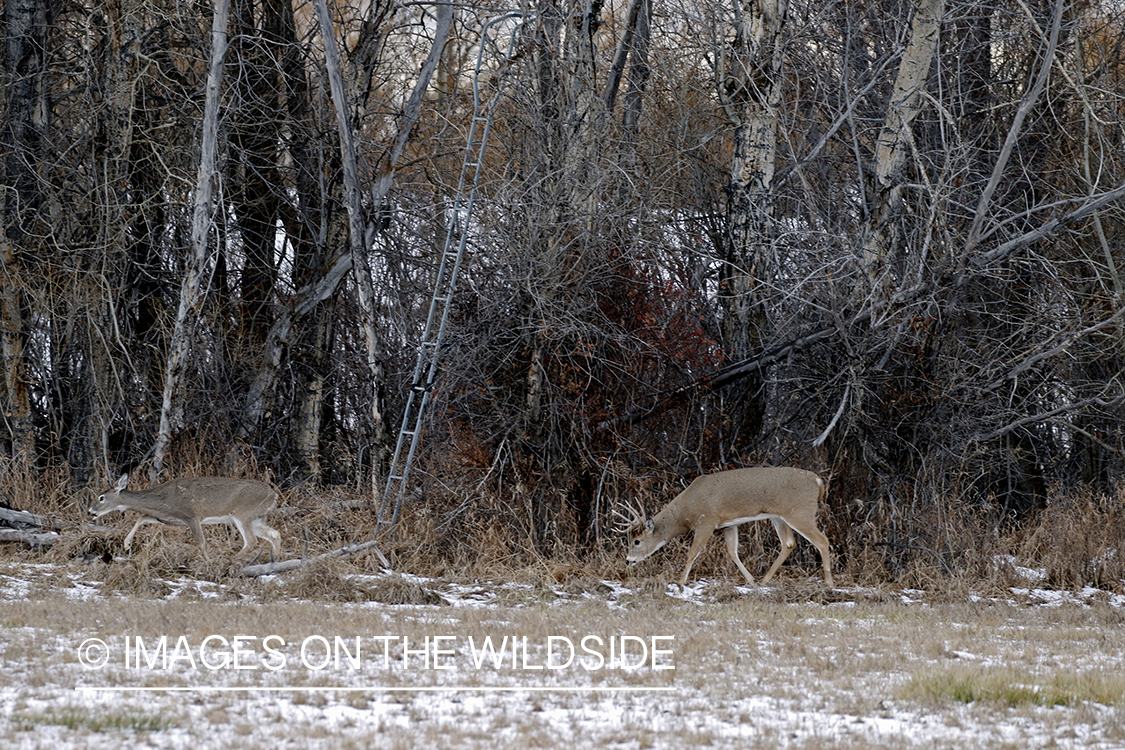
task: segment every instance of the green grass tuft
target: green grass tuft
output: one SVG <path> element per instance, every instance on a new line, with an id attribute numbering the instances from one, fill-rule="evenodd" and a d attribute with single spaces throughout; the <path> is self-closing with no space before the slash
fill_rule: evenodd
<path id="1" fill-rule="evenodd" d="M 105 714 L 94 714 L 83 708 L 69 708 L 63 710 L 32 714 L 20 713 L 13 714 L 10 719 L 18 731 L 33 731 L 43 726 L 63 726 L 73 730 L 83 729 L 99 733 L 111 731 L 154 732 L 163 731 L 172 726 L 172 722 L 163 716 L 133 712 L 117 712 Z"/>
<path id="2" fill-rule="evenodd" d="M 1052 675 L 1046 678 L 1036 677 L 1027 673 L 1001 668 L 994 669 L 981 667 L 955 667 L 915 674 L 904 689 L 904 697 L 915 700 L 966 703 L 990 703 L 1014 707 L 1031 705 L 1044 706 L 1075 706 L 1088 703 L 1095 703 L 1111 706 L 1125 705 L 1125 677 L 1109 677 L 1099 674 Z"/>

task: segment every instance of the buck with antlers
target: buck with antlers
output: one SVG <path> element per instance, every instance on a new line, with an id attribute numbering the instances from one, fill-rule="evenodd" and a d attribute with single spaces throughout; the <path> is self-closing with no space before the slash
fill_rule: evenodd
<path id="1" fill-rule="evenodd" d="M 833 586 L 829 542 L 816 525 L 817 506 L 828 490 L 825 481 L 813 472 L 787 467 L 756 467 L 723 471 L 698 477 L 656 516 L 646 520 L 642 511 L 631 509 L 629 515 L 618 512 L 623 521 L 618 528 L 628 539 L 627 563 L 634 564 L 649 557 L 673 538 L 692 532 L 694 537 L 679 584 L 685 585 L 693 563 L 715 531 L 722 529 L 728 554 L 749 583 L 754 584 L 754 579 L 738 556 L 738 525 L 757 520 L 770 519 L 781 541 L 781 552 L 762 580 L 763 585 L 770 580 L 795 546 L 794 529 L 819 549 L 826 585 Z"/>

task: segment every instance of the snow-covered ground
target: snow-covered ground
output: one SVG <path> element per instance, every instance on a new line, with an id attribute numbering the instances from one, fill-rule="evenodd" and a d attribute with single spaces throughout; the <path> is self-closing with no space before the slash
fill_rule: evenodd
<path id="1" fill-rule="evenodd" d="M 1094 589 L 1059 593 L 1029 586 L 952 604 L 921 591 L 811 590 L 807 597 L 710 581 L 664 588 L 611 581 L 566 587 L 484 583 L 463 585 L 400 577 L 399 581 L 437 591 L 443 605 L 311 602 L 286 599 L 276 580 L 229 586 L 183 578 L 163 581 L 156 594 L 126 597 L 103 586 L 99 563 L 86 568 L 0 563 L 0 746 L 26 748 L 173 748 L 562 747 L 570 749 L 675 747 L 902 748 L 1125 748 L 1125 700 L 1079 698 L 1051 706 L 1032 700 L 965 700 L 928 695 L 911 686 L 952 675 L 961 680 L 1002 673 L 1025 695 L 1075 677 L 1110 686 L 1125 672 L 1125 596 Z M 357 591 L 378 584 L 378 577 L 353 576 Z"/>

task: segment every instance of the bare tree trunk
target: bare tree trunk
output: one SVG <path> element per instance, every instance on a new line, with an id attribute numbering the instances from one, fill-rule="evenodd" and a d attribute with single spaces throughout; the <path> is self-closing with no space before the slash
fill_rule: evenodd
<path id="1" fill-rule="evenodd" d="M 621 116 L 622 128 L 621 143 L 618 152 L 621 173 L 631 178 L 636 172 L 639 161 L 638 151 L 641 128 L 640 121 L 644 94 L 651 71 L 648 56 L 651 38 L 651 26 L 652 0 L 631 0 L 626 16 L 627 25 L 618 45 L 603 99 L 605 103 L 607 116 L 612 113 L 627 60 L 629 64 L 629 75 L 625 79 L 626 87 Z M 636 192 L 634 179 L 620 180 L 615 197 L 620 212 L 636 202 L 631 200 Z"/>
<path id="2" fill-rule="evenodd" d="M 141 48 L 143 6 L 136 0 L 111 0 L 105 4 L 108 42 L 104 52 L 106 78 L 103 161 L 97 166 L 96 175 L 101 178 L 96 215 L 96 235 L 99 242 L 88 252 L 89 280 L 101 288 L 90 296 L 95 300 L 85 318 L 86 335 L 81 340 L 82 356 L 87 372 L 84 384 L 86 411 L 83 424 L 76 432 L 86 444 L 86 451 L 107 476 L 116 470 L 110 455 L 110 439 L 122 410 L 123 381 L 131 380 L 124 372 L 132 361 L 127 355 L 129 344 L 122 338 L 121 316 L 125 313 L 129 259 L 135 235 L 132 227 L 138 221 L 139 188 L 134 185 L 132 155 L 138 120 L 137 101 L 141 63 L 144 58 Z M 88 477 L 94 465 L 71 466 L 77 477 Z"/>
<path id="3" fill-rule="evenodd" d="M 331 235 L 328 229 L 331 189 L 324 176 L 336 170 L 321 167 L 324 157 L 325 141 L 317 136 L 316 115 L 310 101 L 306 62 L 301 52 L 291 3 L 286 0 L 269 0 L 266 5 L 283 51 L 280 62 L 287 116 L 287 149 L 291 157 L 296 209 L 285 229 L 294 253 L 294 285 L 300 290 L 317 280 L 328 260 Z M 321 441 L 326 392 L 329 386 L 329 357 L 335 312 L 333 305 L 316 305 L 293 334 L 289 355 L 292 364 L 298 408 L 293 416 L 292 431 L 297 463 L 306 479 L 319 484 L 322 474 Z M 272 354 L 263 352 L 263 361 L 271 361 Z"/>
<path id="4" fill-rule="evenodd" d="M 922 105 L 921 93 L 926 83 L 938 43 L 944 9 L 944 0 L 918 0 L 908 41 L 892 91 L 883 127 L 879 136 L 875 154 L 872 206 L 862 245 L 862 263 L 872 283 L 877 285 L 891 255 L 899 245 L 899 234 L 896 229 L 902 206 L 902 189 L 901 170 L 912 143 L 911 126 Z"/>
<path id="5" fill-rule="evenodd" d="M 533 332 L 530 359 L 527 375 L 527 421 L 533 428 L 541 418 L 555 301 L 563 297 L 566 279 L 571 276 L 573 261 L 582 254 L 575 245 L 587 242 L 594 229 L 599 189 L 598 157 L 606 123 L 605 98 L 598 96 L 595 86 L 595 21 L 602 4 L 593 0 L 580 0 L 567 5 L 562 18 L 548 18 L 538 37 L 540 60 L 540 95 L 544 103 L 548 167 L 542 260 L 530 328 Z M 556 5 L 551 12 L 557 15 L 560 10 Z"/>
<path id="6" fill-rule="evenodd" d="M 316 9 L 324 44 L 326 68 L 335 109 L 339 133 L 346 207 L 349 219 L 349 243 L 360 300 L 360 315 L 366 343 L 367 364 L 370 375 L 370 417 L 372 421 L 372 454 L 381 458 L 386 452 L 388 439 L 383 399 L 385 376 L 382 360 L 385 353 L 378 333 L 376 302 L 368 251 L 368 242 L 360 193 L 357 158 L 345 94 L 343 71 L 335 40 L 332 22 L 325 0 L 316 0 Z M 453 19 L 452 6 L 442 5 L 439 9 L 434 43 L 417 80 L 389 156 L 373 195 L 379 208 L 392 183 L 397 161 L 419 112 L 424 94 L 439 59 Z M 381 461 L 374 461 L 373 492 L 381 486 L 379 473 Z"/>
<path id="7" fill-rule="evenodd" d="M 275 236 L 280 203 L 277 144 L 278 140 L 279 74 L 280 41 L 275 30 L 278 5 L 270 2 L 262 7 L 260 23 L 256 23 L 254 0 L 234 0 L 232 19 L 234 48 L 231 57 L 237 72 L 231 83 L 228 109 L 230 156 L 231 167 L 226 170 L 227 190 L 238 227 L 244 258 L 240 279 L 240 330 L 245 354 L 251 359 L 263 342 L 270 323 L 270 314 L 277 278 Z"/>
<path id="8" fill-rule="evenodd" d="M 332 305 L 319 306 L 303 325 L 300 343 L 305 350 L 301 352 L 290 350 L 290 357 L 295 366 L 299 387 L 299 407 L 294 419 L 293 439 L 300 469 L 307 479 L 317 485 L 321 481 L 323 469 L 321 461 L 320 441 L 323 424 L 327 378 L 328 353 L 332 335 Z"/>
<path id="9" fill-rule="evenodd" d="M 630 51 L 634 49 L 634 36 L 639 34 L 642 38 L 639 45 L 647 48 L 647 40 L 644 33 L 639 31 L 639 25 L 643 23 L 647 25 L 647 18 L 642 22 L 642 15 L 646 16 L 650 4 L 648 0 L 630 0 L 625 16 L 625 28 L 616 48 L 603 98 L 606 110 L 611 112 L 614 107 L 621 80 L 623 76 L 628 55 Z"/>
<path id="10" fill-rule="evenodd" d="M 25 277 L 16 256 L 15 243 L 4 236 L 0 241 L 0 359 L 3 363 L 3 379 L 0 383 L 0 404 L 10 445 L 8 452 L 18 466 L 29 467 L 35 459 L 35 433 L 30 400 L 30 390 L 25 362 L 26 331 L 23 316 L 23 294 L 21 278 Z"/>
<path id="11" fill-rule="evenodd" d="M 20 466 L 30 467 L 36 458 L 35 431 L 30 399 L 31 391 L 26 361 L 27 324 L 24 318 L 23 282 L 29 277 L 21 257 L 25 253 L 34 258 L 34 247 L 27 247 L 36 233 L 30 232 L 41 202 L 41 193 L 36 170 L 41 161 L 43 138 L 50 110 L 48 104 L 46 44 L 50 5 L 46 0 L 30 0 L 26 2 L 6 3 L 3 10 L 4 32 L 3 82 L 0 93 L 3 97 L 3 119 L 0 125 L 0 243 L 0 360 L 4 374 L 0 382 L 0 410 L 10 445 L 9 453 Z"/>
<path id="12" fill-rule="evenodd" d="M 375 297 L 370 264 L 367 254 L 366 227 L 364 220 L 359 183 L 357 159 L 345 93 L 342 67 L 334 33 L 334 29 L 325 0 L 316 0 L 315 4 L 324 46 L 326 70 L 335 107 L 343 170 L 345 201 L 349 222 L 349 244 L 354 274 L 359 292 L 361 326 L 365 337 L 368 369 L 370 376 L 370 410 L 373 450 L 380 451 L 386 442 L 386 430 L 383 405 L 380 396 L 383 390 L 384 373 L 381 359 L 383 354 L 377 327 Z M 376 476 L 373 486 L 379 486 Z"/>
<path id="13" fill-rule="evenodd" d="M 640 129 L 640 120 L 642 105 L 642 99 L 651 71 L 648 55 L 651 39 L 652 0 L 637 0 L 639 7 L 631 45 L 630 73 L 623 106 L 622 122 L 627 138 L 635 139 Z M 634 158 L 636 151 L 635 147 L 629 150 Z M 630 160 L 629 167 L 634 162 Z"/>
<path id="14" fill-rule="evenodd" d="M 776 201 L 773 185 L 777 148 L 777 119 L 782 90 L 782 65 L 788 10 L 788 0 L 754 0 L 744 5 L 738 17 L 730 64 L 723 85 L 726 109 L 735 126 L 727 211 L 728 245 L 722 275 L 723 331 L 727 356 L 733 361 L 743 361 L 762 348 L 767 337 L 762 281 L 772 278 L 771 257 L 774 234 L 774 206 Z M 730 413 L 733 432 L 732 443 L 736 450 L 759 436 L 764 416 L 763 378 L 756 374 L 739 385 Z"/>
<path id="15" fill-rule="evenodd" d="M 176 315 L 165 373 L 160 421 L 151 473 L 154 480 L 159 477 L 173 437 L 182 424 L 183 396 L 182 372 L 191 350 L 195 326 L 194 316 L 200 315 L 203 300 L 201 289 L 209 258 L 208 244 L 213 206 L 212 197 L 218 138 L 218 121 L 224 57 L 227 45 L 227 23 L 230 0 L 215 0 L 212 30 L 212 53 L 206 86 L 204 115 L 201 137 L 201 154 L 193 204 L 191 235 L 191 254 L 186 261 L 179 305 Z"/>
<path id="16" fill-rule="evenodd" d="M 289 339 L 294 323 L 311 313 L 320 304 L 335 295 L 347 274 L 353 268 L 353 256 L 349 253 L 342 253 L 331 262 L 322 277 L 302 288 L 298 293 L 292 304 L 280 310 L 266 337 L 261 364 L 248 390 L 238 434 L 240 438 L 245 438 L 252 434 L 259 424 L 265 411 L 268 395 L 273 387 L 285 344 Z"/>

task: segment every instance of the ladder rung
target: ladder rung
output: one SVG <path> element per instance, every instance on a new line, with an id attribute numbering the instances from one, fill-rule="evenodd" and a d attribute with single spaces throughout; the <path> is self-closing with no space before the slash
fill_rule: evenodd
<path id="1" fill-rule="evenodd" d="M 446 265 L 452 261 L 456 270 L 460 265 L 468 238 L 475 199 L 482 175 L 493 113 L 501 97 L 497 93 L 485 107 L 478 98 L 474 98 L 474 110 L 467 134 L 460 180 L 452 203 L 449 227 L 436 275 L 433 281 L 434 287 L 429 316 L 418 350 L 417 378 L 425 363 L 428 374 L 426 383 L 413 383 L 410 387 L 407 408 L 395 453 L 388 471 L 389 477 L 379 513 L 379 523 L 383 525 L 383 510 L 392 491 L 391 484 L 398 481 L 396 505 L 390 523 L 394 523 L 398 516 L 414 451 L 422 427 L 428 393 L 434 386 L 440 340 L 454 291 L 453 271 L 446 271 Z M 400 450 L 408 435 L 412 440 L 410 453 L 403 457 Z M 474 87 L 478 81 L 481 72 L 479 63 L 474 75 Z M 435 314 L 439 304 L 446 306 L 439 319 Z M 437 331 L 431 340 L 431 326 L 437 322 Z M 503 85 L 507 76 L 506 72 L 498 81 L 498 88 Z M 415 405 L 416 393 L 425 394 Z M 405 428 L 413 420 L 414 428 Z M 512 47 L 514 51 L 515 36 L 513 32 Z"/>

